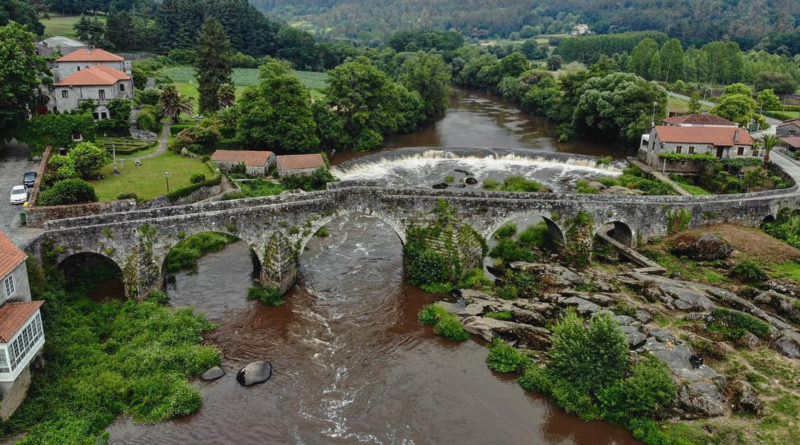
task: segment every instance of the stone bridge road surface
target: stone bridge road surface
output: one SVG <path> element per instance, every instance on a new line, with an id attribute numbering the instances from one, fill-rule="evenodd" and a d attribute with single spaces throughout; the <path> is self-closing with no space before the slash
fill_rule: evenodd
<path id="1" fill-rule="evenodd" d="M 22 205 L 13 205 L 8 201 L 11 188 L 16 185 L 22 185 L 23 177 L 25 172 L 38 170 L 39 161 L 29 161 L 28 148 L 15 142 L 8 142 L 5 148 L 0 149 L 0 229 L 14 242 L 20 246 L 26 245 L 43 231 L 39 229 L 32 229 L 21 226 L 19 214 L 23 211 Z"/>

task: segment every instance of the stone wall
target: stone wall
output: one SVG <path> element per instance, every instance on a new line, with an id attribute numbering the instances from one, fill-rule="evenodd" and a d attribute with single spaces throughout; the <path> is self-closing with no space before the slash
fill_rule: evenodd
<path id="1" fill-rule="evenodd" d="M 57 220 L 80 217 L 98 214 L 106 214 L 136 210 L 135 200 L 118 200 L 117 201 L 51 206 L 28 206 L 24 208 L 26 216 L 26 224 L 30 226 L 49 228 L 48 222 L 52 220 Z M 132 201 L 135 205 L 130 205 Z"/>

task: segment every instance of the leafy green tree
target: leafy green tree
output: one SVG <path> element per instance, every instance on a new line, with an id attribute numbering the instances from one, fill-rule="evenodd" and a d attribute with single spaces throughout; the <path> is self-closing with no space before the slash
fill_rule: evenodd
<path id="1" fill-rule="evenodd" d="M 764 89 L 759 92 L 757 96 L 757 100 L 759 108 L 763 110 L 779 110 L 781 107 L 781 102 L 779 97 L 775 93 L 772 89 Z"/>
<path id="2" fill-rule="evenodd" d="M 0 3 L 0 26 L 6 26 L 11 22 L 15 22 L 24 26 L 30 31 L 38 35 L 44 34 L 44 27 L 37 17 L 37 12 L 32 2 L 25 0 L 5 0 Z"/>
<path id="3" fill-rule="evenodd" d="M 225 83 L 220 86 L 217 92 L 218 102 L 221 108 L 225 108 L 232 107 L 235 102 L 236 91 L 234 86 L 229 83 Z"/>
<path id="4" fill-rule="evenodd" d="M 656 84 L 629 73 L 615 73 L 600 77 L 589 78 L 579 90 L 579 98 L 573 114 L 573 125 L 576 131 L 584 133 L 598 132 L 597 136 L 628 141 L 635 141 L 650 128 L 652 115 L 655 103 L 655 118 L 657 122 L 666 116 L 667 94 L 665 90 Z"/>
<path id="5" fill-rule="evenodd" d="M 668 82 L 672 82 L 683 78 L 684 72 L 684 52 L 680 41 L 676 39 L 671 39 L 662 46 L 660 53 L 661 68 L 663 79 Z"/>
<path id="6" fill-rule="evenodd" d="M 530 68 L 530 64 L 523 54 L 516 52 L 513 53 L 500 59 L 500 78 L 507 76 L 517 77 Z"/>
<path id="7" fill-rule="evenodd" d="M 5 26 L 0 27 L 0 80 L 0 145 L 5 145 L 5 140 L 14 136 L 16 131 L 34 109 L 37 100 L 40 77 L 46 69 L 43 59 L 36 54 L 34 43 L 34 35 L 26 30 L 24 26 L 13 22 Z"/>
<path id="8" fill-rule="evenodd" d="M 712 109 L 712 113 L 716 115 L 737 123 L 744 125 L 748 123 L 753 117 L 755 113 L 756 104 L 750 94 L 732 93 L 725 93 L 719 100 L 716 106 Z"/>
<path id="9" fill-rule="evenodd" d="M 700 99 L 698 93 L 691 93 L 689 97 L 689 103 L 688 105 L 689 113 L 693 114 L 697 114 L 702 110 L 702 106 L 700 103 Z"/>
<path id="10" fill-rule="evenodd" d="M 631 52 L 630 68 L 632 72 L 642 77 L 647 77 L 650 73 L 650 66 L 654 54 L 658 53 L 658 43 L 649 37 L 640 41 Z"/>
<path id="11" fill-rule="evenodd" d="M 109 159 L 106 150 L 92 143 L 85 142 L 77 145 L 68 152 L 69 159 L 72 159 L 76 173 L 85 179 L 92 179 L 96 177 L 104 166 L 109 163 Z"/>
<path id="12" fill-rule="evenodd" d="M 562 68 L 562 58 L 559 56 L 555 55 L 550 57 L 549 57 L 547 61 L 547 69 L 551 71 L 556 71 Z"/>
<path id="13" fill-rule="evenodd" d="M 176 89 L 174 85 L 167 85 L 162 89 L 159 99 L 159 106 L 162 114 L 171 118 L 174 123 L 179 123 L 181 114 L 192 114 L 194 109 L 193 100 L 191 97 L 185 97 Z"/>
<path id="14" fill-rule="evenodd" d="M 319 140 L 316 134 L 316 127 L 311 110 L 309 93 L 297 76 L 291 73 L 285 64 L 276 60 L 269 60 L 260 69 L 260 84 L 256 87 L 247 88 L 236 106 L 239 115 L 237 135 L 240 139 L 255 147 L 274 150 L 292 150 L 307 151 L 318 147 Z"/>
<path id="15" fill-rule="evenodd" d="M 752 92 L 748 86 L 741 83 L 735 83 L 730 85 L 726 86 L 724 94 L 729 95 L 736 94 L 740 94 L 748 96 L 752 96 Z"/>
<path id="16" fill-rule="evenodd" d="M 290 61 L 297 70 L 309 70 L 318 69 L 320 62 L 320 51 L 314 38 L 310 33 L 290 26 L 285 26 L 277 33 L 277 53 L 278 57 Z"/>
<path id="17" fill-rule="evenodd" d="M 106 27 L 104 23 L 103 24 L 97 16 L 90 18 L 82 15 L 78 22 L 74 25 L 74 29 L 79 39 L 95 46 L 105 46 L 106 41 L 105 39 Z"/>
<path id="18" fill-rule="evenodd" d="M 451 72 L 440 55 L 418 52 L 405 60 L 399 70 L 399 80 L 408 89 L 418 92 L 422 99 L 425 117 L 430 120 L 442 116 L 448 108 L 451 91 Z"/>
<path id="19" fill-rule="evenodd" d="M 552 346 L 549 352 L 551 363 L 550 367 L 557 376 L 568 381 L 578 390 L 594 394 L 601 389 L 609 386 L 625 375 L 629 367 L 627 341 L 621 327 L 609 314 L 601 313 L 594 316 L 587 327 L 573 310 L 566 312 L 553 329 Z"/>
<path id="20" fill-rule="evenodd" d="M 43 191 L 38 195 L 37 204 L 45 206 L 73 204 L 91 202 L 96 202 L 98 199 L 95 191 L 91 184 L 79 178 L 71 178 L 56 182 L 52 187 Z"/>
<path id="21" fill-rule="evenodd" d="M 231 46 L 225 31 L 219 21 L 213 18 L 209 18 L 204 23 L 198 38 L 197 61 L 196 67 L 199 96 L 199 107 L 201 113 L 212 113 L 220 108 L 218 91 L 221 85 L 231 83 L 232 70 L 230 61 L 231 53 Z"/>
<path id="22" fill-rule="evenodd" d="M 772 89 L 777 94 L 784 95 L 793 94 L 797 88 L 797 83 L 791 74 L 785 73 L 767 71 L 763 71 L 756 74 L 754 81 L 756 91 L 761 91 L 765 89 Z"/>
<path id="23" fill-rule="evenodd" d="M 648 74 L 647 78 L 653 80 L 660 80 L 662 77 L 662 67 L 660 53 L 655 51 L 652 56 L 650 62 L 648 70 Z"/>

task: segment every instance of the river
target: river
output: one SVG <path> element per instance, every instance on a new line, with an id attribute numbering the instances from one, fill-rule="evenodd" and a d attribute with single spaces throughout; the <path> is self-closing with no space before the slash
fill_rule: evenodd
<path id="1" fill-rule="evenodd" d="M 228 374 L 215 382 L 195 382 L 204 397 L 201 409 L 191 416 L 156 425 L 137 425 L 122 417 L 108 428 L 113 444 L 456 444 L 526 444 L 627 445 L 636 443 L 627 432 L 603 422 L 584 422 L 554 407 L 545 398 L 525 392 L 512 377 L 491 372 L 485 364 L 487 348 L 477 339 L 457 344 L 433 336 L 430 328 L 421 326 L 416 319 L 419 309 L 437 298 L 403 282 L 402 244 L 392 229 L 379 220 L 364 216 L 349 216 L 336 219 L 328 225 L 330 236 L 313 238 L 300 258 L 299 280 L 282 307 L 270 308 L 244 298 L 254 279 L 249 247 L 241 241 L 200 259 L 197 274 L 179 273 L 166 289 L 174 307 L 192 306 L 219 325 L 206 339 L 223 351 L 223 367 Z M 410 145 L 413 139 L 428 147 L 435 136 L 441 146 L 472 145 L 481 140 L 488 146 L 517 146 L 548 149 L 555 146 L 546 136 L 550 130 L 538 127 L 506 105 L 472 93 L 458 92 L 454 109 L 434 127 L 389 141 L 389 145 Z M 274 364 L 273 378 L 249 389 L 239 386 L 234 377 L 237 370 L 249 361 L 265 359 Z M 476 140 L 467 145 L 472 131 Z"/>

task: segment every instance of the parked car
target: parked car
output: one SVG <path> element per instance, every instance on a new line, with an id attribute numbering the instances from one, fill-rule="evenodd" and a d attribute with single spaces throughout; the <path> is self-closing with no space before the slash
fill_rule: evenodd
<path id="1" fill-rule="evenodd" d="M 13 187 L 10 194 L 10 204 L 22 204 L 26 202 L 28 198 L 28 193 L 27 188 L 23 185 L 19 185 Z"/>
<path id="2" fill-rule="evenodd" d="M 28 188 L 32 188 L 34 186 L 37 174 L 36 172 L 25 172 L 23 178 L 23 185 Z"/>

